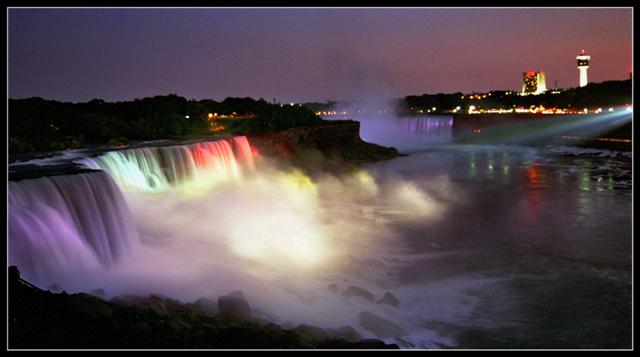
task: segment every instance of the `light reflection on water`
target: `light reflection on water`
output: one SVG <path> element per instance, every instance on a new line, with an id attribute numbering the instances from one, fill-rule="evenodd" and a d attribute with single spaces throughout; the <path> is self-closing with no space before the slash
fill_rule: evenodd
<path id="1" fill-rule="evenodd" d="M 415 316 L 422 316 L 424 328 L 453 339 L 457 347 L 482 348 L 620 348 L 630 346 L 631 191 L 628 185 L 621 184 L 619 167 L 627 165 L 608 158 L 560 156 L 539 148 L 495 145 L 457 145 L 431 138 L 428 145 L 417 139 L 423 135 L 417 131 L 412 142 L 406 140 L 408 156 L 367 166 L 378 180 L 390 179 L 399 174 L 437 196 L 446 210 L 440 221 L 398 226 L 406 244 L 415 254 L 448 252 L 447 258 L 418 261 L 392 269 L 396 291 L 410 288 L 429 294 L 432 305 L 438 298 L 450 302 L 435 310 L 424 306 L 416 307 Z M 470 286 L 485 279 L 499 279 L 492 282 L 458 291 L 473 307 L 469 314 L 444 292 L 461 279 Z M 451 184 L 448 195 L 429 187 L 444 176 Z"/>

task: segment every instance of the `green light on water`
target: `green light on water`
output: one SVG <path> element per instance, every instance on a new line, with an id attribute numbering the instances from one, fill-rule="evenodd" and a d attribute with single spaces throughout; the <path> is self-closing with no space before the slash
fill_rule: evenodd
<path id="1" fill-rule="evenodd" d="M 476 175 L 476 169 L 475 156 L 473 153 L 470 155 L 469 166 L 469 174 L 471 177 L 475 177 Z"/>
<path id="2" fill-rule="evenodd" d="M 579 180 L 579 186 L 580 190 L 587 191 L 591 190 L 590 189 L 590 180 L 588 172 L 584 170 L 580 173 Z"/>

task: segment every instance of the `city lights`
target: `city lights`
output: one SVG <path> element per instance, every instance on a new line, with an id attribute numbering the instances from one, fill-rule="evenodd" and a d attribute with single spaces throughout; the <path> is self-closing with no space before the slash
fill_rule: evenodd
<path id="1" fill-rule="evenodd" d="M 540 71 L 536 72 L 531 71 L 527 72 L 524 72 L 522 76 L 523 83 L 522 88 L 522 95 L 534 94 L 538 94 L 542 93 L 546 91 L 546 85 L 544 72 Z"/>

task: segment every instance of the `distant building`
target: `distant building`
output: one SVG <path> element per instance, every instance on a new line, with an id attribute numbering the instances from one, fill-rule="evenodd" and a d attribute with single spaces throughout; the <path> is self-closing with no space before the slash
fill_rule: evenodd
<path id="1" fill-rule="evenodd" d="M 523 76 L 522 95 L 533 94 L 538 94 L 542 93 L 546 91 L 546 85 L 544 72 L 540 71 L 537 72 L 530 71 L 526 72 L 523 72 Z"/>
<path id="2" fill-rule="evenodd" d="M 579 86 L 582 87 L 586 86 L 588 82 L 587 73 L 587 69 L 589 68 L 590 56 L 586 54 L 584 48 L 576 58 L 579 71 Z"/>

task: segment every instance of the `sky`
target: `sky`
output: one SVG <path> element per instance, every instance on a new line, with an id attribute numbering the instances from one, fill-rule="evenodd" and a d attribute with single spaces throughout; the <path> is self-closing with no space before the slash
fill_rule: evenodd
<path id="1" fill-rule="evenodd" d="M 578 86 L 578 71 L 575 57 L 582 48 L 590 55 L 589 82 L 627 79 L 632 69 L 632 8 L 573 8 L 559 9 L 527 8 L 513 9 L 479 8 L 349 9 L 345 8 L 161 9 L 45 9 L 9 8 L 8 13 L 8 85 L 10 98 L 38 97 L 79 103 L 96 98 L 114 101 L 174 93 L 190 99 L 248 97 L 289 102 L 356 100 L 364 98 L 495 90 L 521 90 L 522 71 L 545 71 L 548 88 Z"/>

